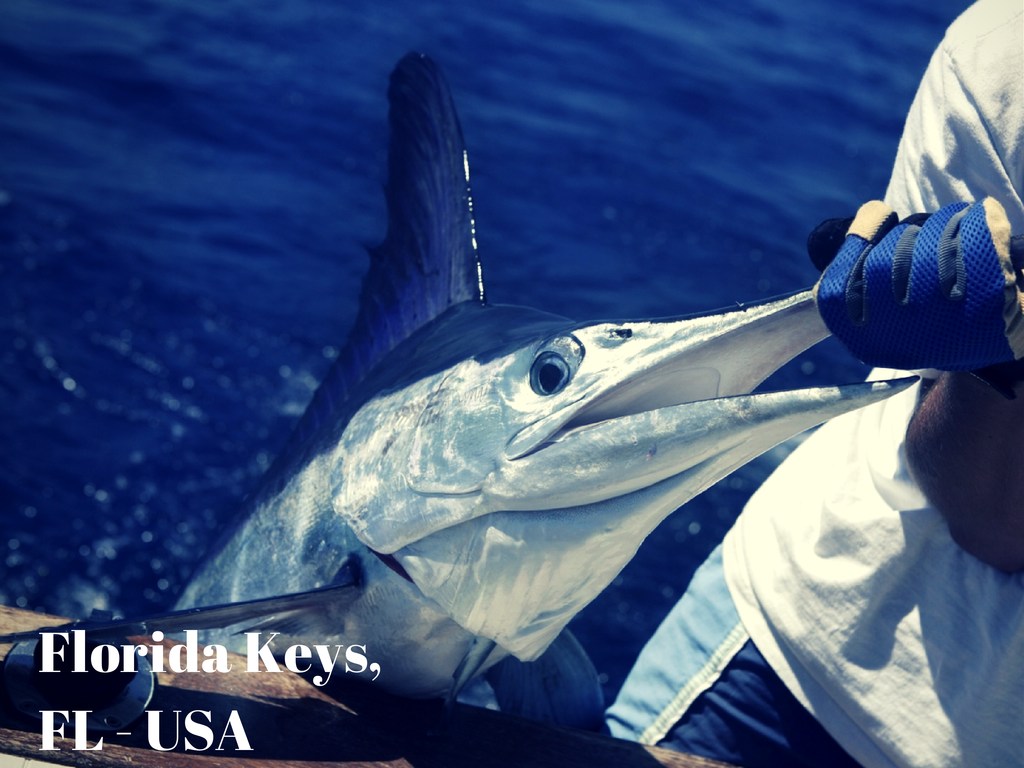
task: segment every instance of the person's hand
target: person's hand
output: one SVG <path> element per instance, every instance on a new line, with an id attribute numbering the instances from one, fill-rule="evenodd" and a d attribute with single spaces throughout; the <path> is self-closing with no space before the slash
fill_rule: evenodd
<path id="1" fill-rule="evenodd" d="M 857 357 L 870 365 L 906 369 L 972 370 L 1024 358 L 1024 303 L 1011 253 L 1020 250 L 1021 241 L 1012 237 L 1005 211 L 997 201 L 989 197 L 980 202 L 951 204 L 928 216 L 918 214 L 898 224 L 896 215 L 881 201 L 868 202 L 859 209 L 830 264 L 828 251 L 835 248 L 837 227 L 846 226 L 836 220 L 822 224 L 808 241 L 812 259 L 824 271 L 815 289 L 819 312 L 832 333 Z"/>

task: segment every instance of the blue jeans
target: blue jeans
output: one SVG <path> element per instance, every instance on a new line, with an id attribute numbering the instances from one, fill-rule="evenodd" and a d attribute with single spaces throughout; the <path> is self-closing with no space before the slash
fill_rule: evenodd
<path id="1" fill-rule="evenodd" d="M 826 766 L 840 768 L 857 765 L 800 703 L 775 674 L 746 634 L 725 584 L 720 546 L 697 571 L 687 590 L 643 650 L 614 704 L 606 714 L 606 727 L 613 736 L 666 747 L 753 768 L 757 766 Z"/>

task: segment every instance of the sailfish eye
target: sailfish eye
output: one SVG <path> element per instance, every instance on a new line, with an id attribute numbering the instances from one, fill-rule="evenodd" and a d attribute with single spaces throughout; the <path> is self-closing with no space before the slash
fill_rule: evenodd
<path id="1" fill-rule="evenodd" d="M 541 347 L 533 361 L 530 371 L 530 385 L 535 393 L 542 396 L 554 395 L 564 390 L 572 380 L 584 356 L 584 346 L 573 334 L 566 334 L 551 339 Z"/>
<path id="2" fill-rule="evenodd" d="M 551 351 L 546 351 L 537 356 L 532 365 L 530 373 L 530 381 L 533 391 L 539 395 L 547 396 L 556 394 L 564 389 L 572 378 L 572 372 L 568 363 L 559 353 Z"/>

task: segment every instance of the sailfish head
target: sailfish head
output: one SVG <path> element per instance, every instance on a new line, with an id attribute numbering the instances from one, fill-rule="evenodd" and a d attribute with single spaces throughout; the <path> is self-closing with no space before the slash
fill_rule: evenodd
<path id="1" fill-rule="evenodd" d="M 771 447 L 827 419 L 890 395 L 910 382 L 887 382 L 750 394 L 759 383 L 795 355 L 827 335 L 809 291 L 779 300 L 685 319 L 577 324 L 522 308 L 464 305 L 454 308 L 394 351 L 383 369 L 393 366 L 399 385 L 373 397 L 352 417 L 334 456 L 333 506 L 367 547 L 399 564 L 403 573 L 462 626 L 526 661 L 539 655 L 571 618 L 613 579 L 657 524 L 700 492 Z"/>

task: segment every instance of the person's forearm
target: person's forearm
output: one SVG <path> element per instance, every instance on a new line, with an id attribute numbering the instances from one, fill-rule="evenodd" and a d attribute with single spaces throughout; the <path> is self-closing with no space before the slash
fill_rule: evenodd
<path id="1" fill-rule="evenodd" d="M 929 500 L 947 521 L 954 540 L 967 551 L 992 566 L 1010 572 L 1024 569 L 1024 390 L 1018 392 L 1017 400 L 1007 400 L 986 384 L 966 373 L 942 374 L 924 395 L 907 432 L 907 453 L 912 473 Z"/>

